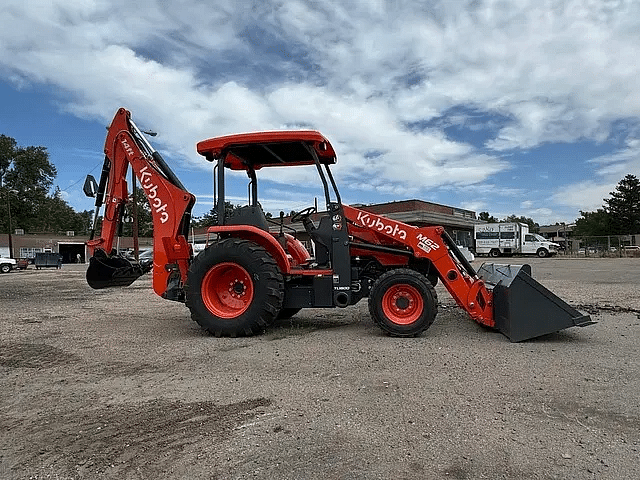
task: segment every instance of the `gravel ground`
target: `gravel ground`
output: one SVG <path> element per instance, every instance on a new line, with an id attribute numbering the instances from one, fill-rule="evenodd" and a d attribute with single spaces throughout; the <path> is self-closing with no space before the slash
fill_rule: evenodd
<path id="1" fill-rule="evenodd" d="M 366 302 L 343 310 L 304 310 L 290 320 L 278 322 L 263 335 L 250 338 L 213 338 L 191 321 L 186 307 L 154 296 L 149 275 L 124 289 L 93 291 L 85 284 L 83 266 L 65 266 L 60 270 L 30 270 L 0 275 L 0 479 L 166 479 L 293 479 L 640 478 L 640 341 L 640 259 L 552 259 L 531 259 L 534 277 L 572 305 L 588 312 L 598 324 L 568 330 L 514 345 L 502 335 L 474 324 L 439 285 L 440 310 L 434 325 L 418 338 L 400 339 L 387 337 L 369 320 Z"/>

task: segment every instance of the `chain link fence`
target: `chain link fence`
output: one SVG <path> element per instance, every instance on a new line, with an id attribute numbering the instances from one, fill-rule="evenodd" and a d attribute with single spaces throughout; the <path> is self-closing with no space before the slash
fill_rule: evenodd
<path id="1" fill-rule="evenodd" d="M 584 236 L 572 237 L 566 242 L 561 242 L 562 247 L 559 253 L 569 256 L 582 257 L 640 257 L 640 247 L 633 242 L 637 236 L 624 235 L 620 236 L 610 235 L 612 236 Z"/>

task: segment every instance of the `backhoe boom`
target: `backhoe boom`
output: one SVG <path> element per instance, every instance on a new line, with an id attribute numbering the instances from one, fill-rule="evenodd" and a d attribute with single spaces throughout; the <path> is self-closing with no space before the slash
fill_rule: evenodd
<path id="1" fill-rule="evenodd" d="M 142 272 L 138 271 L 114 250 L 114 242 L 121 222 L 125 204 L 129 201 L 128 186 L 126 176 L 130 166 L 148 199 L 153 221 L 154 238 L 153 287 L 156 293 L 167 298 L 181 300 L 181 285 L 185 282 L 191 255 L 190 247 L 187 241 L 192 209 L 196 198 L 189 193 L 161 157 L 144 138 L 142 133 L 131 120 L 129 111 L 121 108 L 116 114 L 109 128 L 105 145 L 105 163 L 103 171 L 108 173 L 104 198 L 96 198 L 96 205 L 104 203 L 105 207 L 100 236 L 87 242 L 92 261 L 86 275 L 90 285 L 99 288 L 112 286 L 112 281 L 119 286 L 127 282 L 132 283 Z"/>

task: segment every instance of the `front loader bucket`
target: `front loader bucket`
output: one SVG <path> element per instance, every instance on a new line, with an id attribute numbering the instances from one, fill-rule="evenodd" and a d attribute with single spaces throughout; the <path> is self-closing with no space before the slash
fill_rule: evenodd
<path id="1" fill-rule="evenodd" d="M 510 265 L 486 263 L 480 267 L 478 274 L 485 282 L 488 288 L 493 287 L 493 295 L 495 328 L 507 337 L 513 342 L 517 342 L 556 332 L 563 329 L 575 326 L 585 326 L 593 324 L 589 315 L 585 315 L 573 308 L 531 277 L 531 267 L 527 265 Z"/>
<path id="2" fill-rule="evenodd" d="M 109 256 L 102 250 L 97 249 L 94 254 L 90 259 L 88 268 L 86 274 L 86 279 L 89 286 L 95 289 L 121 286 L 129 286 L 144 273 L 139 266 L 133 264 L 123 257 L 115 255 Z"/>

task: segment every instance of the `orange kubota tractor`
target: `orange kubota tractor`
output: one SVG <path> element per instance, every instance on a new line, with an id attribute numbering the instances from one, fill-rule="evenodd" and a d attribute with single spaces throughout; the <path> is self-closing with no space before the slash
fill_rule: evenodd
<path id="1" fill-rule="evenodd" d="M 129 111 L 120 108 L 107 132 L 105 160 L 99 184 L 89 175 L 85 183 L 85 194 L 96 197 L 96 220 L 104 204 L 101 235 L 86 242 L 91 256 L 86 276 L 90 287 L 128 286 L 145 272 L 139 265 L 122 257 L 113 248 L 129 197 L 126 177 L 129 165 L 143 189 L 151 207 L 154 230 L 153 290 L 164 298 L 186 303 L 194 320 L 214 335 L 236 336 L 258 334 L 275 319 L 292 316 L 304 307 L 348 307 L 367 297 L 372 318 L 387 333 L 398 337 L 419 335 L 433 323 L 438 307 L 435 286 L 439 280 L 459 305 L 479 324 L 499 330 L 512 341 L 521 341 L 567 328 L 592 324 L 590 317 L 577 311 L 532 279 L 530 266 L 483 264 L 477 273 L 442 226 L 415 227 L 343 204 L 329 166 L 336 163 L 336 154 L 330 142 L 317 131 L 284 131 L 252 133 L 211 138 L 198 143 L 196 151 L 215 164 L 217 225 L 209 227 L 210 243 L 195 257 L 187 240 L 194 199 L 132 121 Z M 301 222 L 314 244 L 312 255 L 294 235 L 285 232 L 282 215 L 271 229 L 259 202 L 256 172 L 264 168 L 306 166 L 317 169 L 326 200 L 326 210 L 318 213 L 313 206 L 296 213 L 291 220 Z M 228 215 L 225 209 L 225 169 L 247 172 L 249 179 L 249 203 Z"/>

